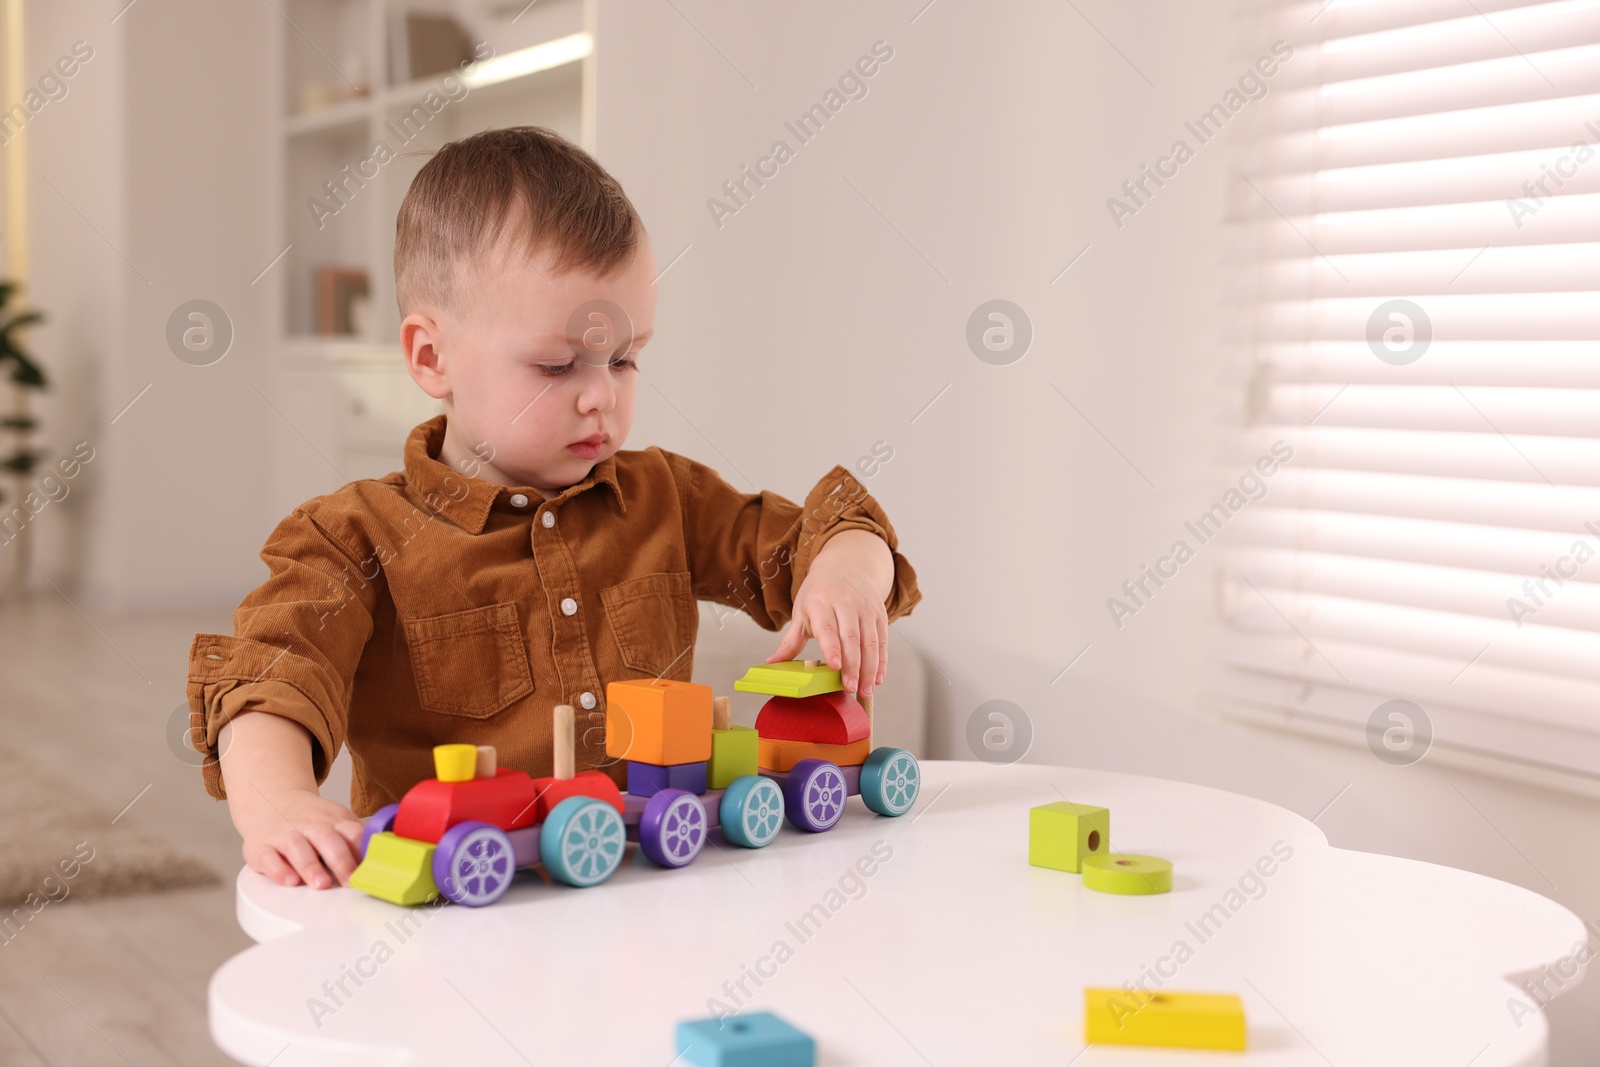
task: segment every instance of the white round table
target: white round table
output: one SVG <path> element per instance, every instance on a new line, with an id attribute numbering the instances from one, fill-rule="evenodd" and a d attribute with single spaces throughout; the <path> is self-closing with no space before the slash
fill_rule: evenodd
<path id="1" fill-rule="evenodd" d="M 1528 890 L 1448 867 L 1332 848 L 1308 820 L 1259 800 L 1178 782 L 1070 768 L 925 761 L 922 796 L 902 818 L 875 817 L 855 798 L 837 828 L 815 836 L 786 826 L 772 846 L 746 851 L 716 837 L 688 868 L 657 869 L 635 850 L 606 884 L 573 890 L 526 869 L 496 905 L 400 908 L 350 889 L 282 888 L 247 868 L 237 878 L 239 922 L 259 942 L 218 969 L 208 988 L 212 1037 L 225 1052 L 247 1063 L 292 1067 L 328 1064 L 673 1064 L 675 1023 L 732 1009 L 772 1010 L 817 1039 L 819 1065 L 1115 1065 L 1205 1062 L 1300 1065 L 1532 1067 L 1546 1063 L 1547 1030 L 1542 1014 L 1512 1015 L 1510 997 L 1533 1006 L 1517 982 L 1563 959 L 1587 933 L 1572 912 Z M 1250 1051 L 1227 1054 L 1083 1044 L 1083 988 L 1123 986 L 1240 994 L 1248 1018 Z M 1028 809 L 1062 799 L 1110 808 L 1112 851 L 1159 855 L 1175 864 L 1173 891 L 1159 896 L 1115 896 L 1084 889 L 1078 876 L 1028 865 Z"/>

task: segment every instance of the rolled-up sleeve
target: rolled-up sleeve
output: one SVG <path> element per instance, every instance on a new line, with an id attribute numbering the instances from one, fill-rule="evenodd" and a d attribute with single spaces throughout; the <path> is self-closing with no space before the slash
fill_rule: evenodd
<path id="1" fill-rule="evenodd" d="M 734 488 L 712 468 L 681 456 L 666 453 L 678 483 L 683 509 L 685 538 L 696 597 L 743 610 L 765 629 L 776 630 L 792 619 L 794 599 L 822 547 L 837 533 L 853 529 L 866 530 L 882 538 L 892 553 L 895 580 L 884 604 L 890 622 L 909 613 L 921 598 L 914 569 L 900 551 L 897 535 L 883 508 L 843 466 L 835 466 L 814 485 L 801 505 L 769 491 L 743 493 Z"/>
<path id="2" fill-rule="evenodd" d="M 218 748 L 219 731 L 236 715 L 254 710 L 281 715 L 303 725 L 314 739 L 313 772 L 320 786 L 346 738 L 348 709 L 355 671 L 373 628 L 372 615 L 382 577 L 376 555 L 338 537 L 302 507 L 279 523 L 260 553 L 271 576 L 246 596 L 234 613 L 234 635 L 198 633 L 191 644 L 187 685 L 191 744 L 206 757 L 201 767 L 205 788 L 211 797 L 226 799 Z"/>

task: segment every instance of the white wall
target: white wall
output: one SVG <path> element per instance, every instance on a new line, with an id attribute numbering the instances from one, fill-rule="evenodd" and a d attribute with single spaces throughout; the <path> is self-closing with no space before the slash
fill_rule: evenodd
<path id="1" fill-rule="evenodd" d="M 869 484 L 905 532 L 929 598 L 904 628 L 951 675 L 983 648 L 1029 655 L 1049 679 L 1092 641 L 1070 678 L 1112 678 L 1157 698 L 1187 699 L 1203 655 L 1187 636 L 1210 604 L 1207 576 L 1189 572 L 1162 593 L 1162 607 L 1117 633 L 1103 600 L 1171 542 L 1171 533 L 1212 493 L 1222 153 L 1213 151 L 1122 232 L 1110 226 L 1104 199 L 1167 143 L 1187 110 L 1225 80 L 1226 22 L 1219 15 L 1168 4 L 1155 40 L 1107 6 L 1091 14 L 1162 86 L 1154 91 L 1068 8 L 994 9 L 936 3 L 911 25 L 916 4 L 892 15 L 836 4 L 780 16 L 704 11 L 698 22 L 728 62 L 668 5 L 601 23 L 599 152 L 639 202 L 662 263 L 692 246 L 663 279 L 657 330 L 645 374 L 672 402 L 645 386 L 636 438 L 682 449 L 721 466 L 728 477 L 800 494 L 833 462 L 851 464 L 886 439 L 896 455 Z M 896 54 L 831 124 L 719 231 L 704 202 L 787 131 L 782 124 L 820 98 L 843 70 L 881 38 Z M 1020 303 L 1035 325 L 1033 349 L 1013 366 L 987 366 L 966 348 L 965 321 L 979 302 L 998 297 Z M 1017 681 L 979 671 L 982 693 L 962 692 L 944 710 L 1008 693 Z M 1163 671 L 1140 669 L 1150 649 L 1162 648 Z M 1050 281 L 1089 243 L 1092 249 L 1053 286 Z"/>
<path id="2" fill-rule="evenodd" d="M 42 439 L 61 454 L 87 439 L 96 455 L 57 512 L 43 511 L 33 529 L 41 572 L 84 603 L 106 607 L 201 602 L 234 596 L 262 576 L 258 551 L 274 520 L 258 492 L 271 467 L 264 443 L 278 417 L 252 385 L 274 392 L 266 289 L 250 282 L 278 251 L 270 224 L 268 56 L 259 44 L 277 31 L 272 5 L 195 4 L 178 0 L 144 0 L 113 23 L 127 0 L 85 3 L 28 5 L 29 70 L 37 75 L 81 38 L 96 52 L 71 81 L 69 95 L 40 111 L 28 128 L 34 302 L 51 316 L 33 341 L 58 378 L 40 409 L 46 424 Z M 231 351 L 217 364 L 199 368 L 180 361 L 165 342 L 166 319 L 179 304 L 198 297 L 215 301 L 230 315 L 236 333 Z"/>
<path id="3" fill-rule="evenodd" d="M 659 443 L 717 465 L 731 481 L 801 495 L 831 463 L 851 463 L 887 439 L 896 455 L 867 485 L 888 507 L 927 599 L 899 628 L 928 658 L 934 698 L 931 755 L 968 759 L 967 719 L 982 702 L 1002 697 L 1022 706 L 1037 734 L 1029 760 L 1124 769 L 1195 781 L 1263 797 L 1311 817 L 1349 786 L 1318 821 L 1336 845 L 1412 856 L 1483 872 L 1555 897 L 1588 919 L 1600 917 L 1600 863 L 1578 843 L 1593 839 L 1594 803 L 1423 763 L 1395 769 L 1360 749 L 1230 727 L 1192 712 L 1207 672 L 1214 589 L 1207 549 L 1119 631 L 1104 603 L 1237 475 L 1220 459 L 1237 386 L 1227 382 L 1222 271 L 1229 163 L 1225 132 L 1119 230 L 1104 203 L 1181 134 L 1181 122 L 1215 100 L 1244 67 L 1226 3 L 1082 4 L 981 6 L 913 1 L 893 6 L 830 3 L 772 12 L 721 3 L 602 9 L 598 152 L 640 206 L 662 265 L 691 246 L 665 276 L 644 380 L 634 443 Z M 861 100 L 851 101 L 719 230 L 704 202 L 788 132 L 783 128 L 879 38 L 895 48 Z M 976 304 L 999 296 L 1023 306 L 1035 324 L 1034 347 L 1013 366 L 988 367 L 965 347 L 964 323 Z M 1600 982 L 1556 1002 L 1555 1064 L 1586 1063 L 1579 1050 L 1600 1046 Z M 1087 243 L 1091 250 L 1054 284 L 1050 282 Z M 954 386 L 913 424 L 910 420 L 949 382 Z"/>

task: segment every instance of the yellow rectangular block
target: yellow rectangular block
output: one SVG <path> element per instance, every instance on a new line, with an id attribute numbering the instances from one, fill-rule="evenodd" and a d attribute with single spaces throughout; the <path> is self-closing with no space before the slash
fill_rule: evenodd
<path id="1" fill-rule="evenodd" d="M 1243 1003 L 1237 995 L 1163 991 L 1150 994 L 1116 988 L 1086 988 L 1084 998 L 1085 1042 L 1092 1044 L 1133 1045 L 1199 1049 L 1244 1050 L 1247 1042 Z"/>
<path id="2" fill-rule="evenodd" d="M 707 765 L 707 787 L 711 789 L 726 789 L 737 777 L 757 774 L 759 767 L 759 737 L 753 728 L 734 724 L 725 730 L 712 729 L 712 753 Z"/>
<path id="3" fill-rule="evenodd" d="M 606 730 L 607 756 L 662 766 L 707 761 L 711 757 L 712 693 L 711 686 L 669 679 L 634 679 L 610 682 L 607 687 Z"/>
<path id="4" fill-rule="evenodd" d="M 804 759 L 823 759 L 842 767 L 864 764 L 871 751 L 871 738 L 845 745 L 833 745 L 799 741 L 761 738 L 758 745 L 758 763 L 762 769 L 781 771 L 791 770 L 795 764 Z"/>

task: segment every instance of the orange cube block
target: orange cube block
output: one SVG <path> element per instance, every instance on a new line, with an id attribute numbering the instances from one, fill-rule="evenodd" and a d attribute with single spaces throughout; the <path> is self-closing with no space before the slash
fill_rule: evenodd
<path id="1" fill-rule="evenodd" d="M 709 761 L 712 743 L 712 688 L 706 685 L 669 679 L 631 679 L 607 684 L 606 747 L 607 756 L 658 765 Z"/>
<path id="2" fill-rule="evenodd" d="M 761 738 L 758 743 L 758 764 L 761 769 L 780 771 L 789 771 L 800 761 L 806 759 L 823 759 L 842 767 L 863 764 L 871 753 L 871 739 L 865 739 L 845 745 L 833 745 L 810 742 Z"/>

